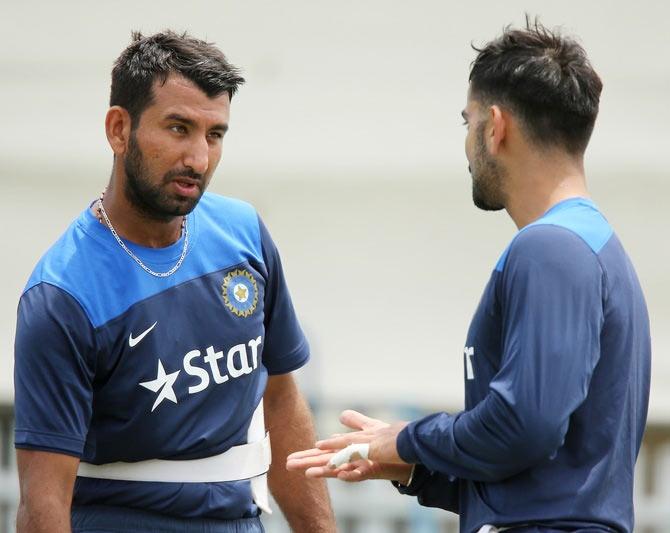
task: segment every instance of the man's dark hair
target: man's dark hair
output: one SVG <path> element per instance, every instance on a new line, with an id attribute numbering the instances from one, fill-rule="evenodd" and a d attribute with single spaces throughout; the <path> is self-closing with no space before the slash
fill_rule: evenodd
<path id="1" fill-rule="evenodd" d="M 179 74 L 196 84 L 208 97 L 213 98 L 225 92 L 232 98 L 238 88 L 244 81 L 237 68 L 230 64 L 222 52 L 211 43 L 193 38 L 186 33 L 180 34 L 169 30 L 145 37 L 139 32 L 132 32 L 132 42 L 121 54 L 114 64 L 112 75 L 110 106 L 118 105 L 126 109 L 130 115 L 133 129 L 137 127 L 141 114 L 153 101 L 153 83 L 157 80 L 164 84 L 170 74 Z"/>
<path id="2" fill-rule="evenodd" d="M 472 47 L 479 53 L 472 64 L 469 78 L 472 96 L 486 104 L 499 104 L 519 117 L 525 132 L 531 140 L 540 146 L 560 146 L 575 155 L 583 153 L 589 141 L 598 111 L 602 82 L 592 67 L 582 46 L 572 39 L 563 36 L 542 26 L 536 18 L 533 22 L 526 15 L 526 28 L 519 30 L 507 27 L 501 36 L 480 48 Z"/>

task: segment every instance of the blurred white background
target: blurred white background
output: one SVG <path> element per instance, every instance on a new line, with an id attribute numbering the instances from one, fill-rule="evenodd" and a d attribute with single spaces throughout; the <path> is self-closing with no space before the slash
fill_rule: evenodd
<path id="1" fill-rule="evenodd" d="M 650 420 L 663 426 L 670 423 L 670 322 L 669 167 L 670 32 L 667 27 L 670 5 L 664 1 L 612 2 L 525 2 L 365 1 L 207 2 L 203 1 L 4 2 L 0 6 L 3 29 L 0 39 L 0 176 L 4 199 L 0 213 L 2 251 L 0 297 L 0 403 L 11 404 L 13 341 L 17 300 L 35 262 L 71 221 L 107 183 L 112 158 L 103 131 L 112 62 L 129 42 L 132 28 L 148 33 L 170 27 L 217 43 L 232 62 L 242 68 L 247 81 L 233 101 L 231 129 L 226 138 L 224 157 L 210 190 L 248 200 L 257 206 L 280 248 L 295 303 L 312 344 L 313 362 L 300 373 L 301 383 L 312 400 L 340 408 L 370 404 L 453 410 L 462 407 L 463 347 L 467 326 L 494 264 L 516 229 L 506 215 L 482 213 L 472 206 L 460 114 L 464 105 L 469 65 L 475 54 L 469 45 L 490 41 L 507 23 L 522 24 L 525 11 L 580 38 L 604 83 L 600 114 L 587 156 L 587 172 L 593 197 L 606 214 L 633 259 L 646 294 L 651 315 L 654 356 Z"/>

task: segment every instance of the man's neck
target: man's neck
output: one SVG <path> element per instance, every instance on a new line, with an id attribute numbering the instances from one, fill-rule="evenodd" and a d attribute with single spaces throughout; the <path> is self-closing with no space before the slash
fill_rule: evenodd
<path id="1" fill-rule="evenodd" d="M 583 163 L 582 159 L 565 157 L 549 154 L 538 154 L 519 165 L 517 169 L 510 169 L 509 187 L 507 194 L 506 210 L 515 223 L 518 229 L 522 228 L 536 220 L 552 207 L 560 202 L 570 198 L 589 196 L 585 181 Z"/>
<path id="2" fill-rule="evenodd" d="M 168 246 L 176 242 L 181 236 L 183 216 L 172 217 L 168 220 L 160 220 L 148 216 L 131 204 L 122 192 L 115 188 L 109 187 L 105 193 L 102 201 L 104 209 L 112 225 L 119 236 L 134 243 L 151 248 L 160 248 Z M 99 208 L 97 200 L 91 208 L 98 219 L 102 217 L 101 223 L 107 225 L 104 216 L 98 212 Z"/>

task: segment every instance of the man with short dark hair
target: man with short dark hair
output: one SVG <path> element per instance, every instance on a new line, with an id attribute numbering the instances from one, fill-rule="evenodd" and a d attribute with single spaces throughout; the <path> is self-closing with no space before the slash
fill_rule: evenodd
<path id="1" fill-rule="evenodd" d="M 224 135 L 228 129 L 230 100 L 244 79 L 213 44 L 168 31 L 145 37 L 138 33 L 113 66 L 110 107 L 105 120 L 107 138 L 114 153 L 112 177 L 99 199 L 87 207 L 38 263 L 21 298 L 18 313 L 15 361 L 16 442 L 21 494 L 17 523 L 19 532 L 168 531 L 261 532 L 260 512 L 269 510 L 267 483 L 295 532 L 334 532 L 334 522 L 324 481 L 308 482 L 283 467 L 288 450 L 311 444 L 315 437 L 308 407 L 290 374 L 308 361 L 309 349 L 291 302 L 277 249 L 254 209 L 246 203 L 204 192 L 220 160 Z M 272 436 L 272 453 L 265 429 L 266 423 Z"/>
<path id="2" fill-rule="evenodd" d="M 645 300 L 633 266 L 608 222 L 588 196 L 582 159 L 595 122 L 602 85 L 580 45 L 535 23 L 522 30 L 506 29 L 503 35 L 480 49 L 470 72 L 470 88 L 463 116 L 468 129 L 465 148 L 470 167 L 474 203 L 483 210 L 506 210 L 520 230 L 498 260 L 473 318 L 464 347 L 465 410 L 457 414 L 437 413 L 409 423 L 388 424 L 348 410 L 340 418 L 345 425 L 359 431 L 317 442 L 317 448 L 289 455 L 288 468 L 306 471 L 307 477 L 337 477 L 344 480 L 391 479 L 402 493 L 417 496 L 421 505 L 441 507 L 460 514 L 460 531 L 632 531 L 634 466 L 646 422 L 650 374 L 650 332 Z"/>

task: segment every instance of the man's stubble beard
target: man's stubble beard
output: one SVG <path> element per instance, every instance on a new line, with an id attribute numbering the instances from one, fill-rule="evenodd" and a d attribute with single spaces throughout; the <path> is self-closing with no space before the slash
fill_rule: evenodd
<path id="1" fill-rule="evenodd" d="M 476 134 L 476 139 L 474 159 L 471 166 L 472 186 L 472 195 L 475 206 L 486 211 L 498 211 L 504 209 L 505 205 L 505 194 L 503 188 L 506 173 L 499 163 L 488 154 L 484 138 L 485 124 L 483 123 L 478 126 Z"/>
<path id="2" fill-rule="evenodd" d="M 135 132 L 131 132 L 128 146 L 128 150 L 123 163 L 126 177 L 124 191 L 126 198 L 135 209 L 144 216 L 151 219 L 163 221 L 169 221 L 175 217 L 186 215 L 194 209 L 204 192 L 203 177 L 194 173 L 189 169 L 168 172 L 163 177 L 160 183 L 154 184 L 148 176 L 149 173 L 143 153 L 137 141 Z M 201 179 L 200 194 L 195 198 L 183 198 L 179 199 L 166 193 L 165 186 L 178 174 Z"/>

